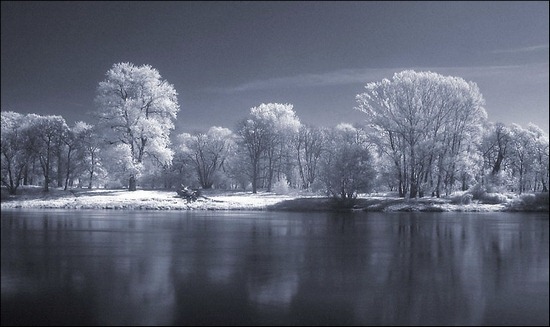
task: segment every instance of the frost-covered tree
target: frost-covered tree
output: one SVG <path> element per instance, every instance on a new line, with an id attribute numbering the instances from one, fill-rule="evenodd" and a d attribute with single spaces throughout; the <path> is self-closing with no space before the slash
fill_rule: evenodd
<path id="1" fill-rule="evenodd" d="M 458 179 L 457 173 L 456 158 L 460 155 L 471 139 L 476 139 L 476 133 L 480 133 L 481 125 L 486 118 L 486 113 L 482 106 L 484 101 L 476 83 L 468 82 L 459 77 L 445 76 L 430 72 L 404 71 L 393 75 L 392 80 L 384 79 L 379 82 L 368 83 L 365 87 L 366 92 L 357 95 L 358 109 L 367 115 L 367 123 L 377 131 L 381 145 L 394 164 L 399 184 L 399 195 L 413 197 L 422 196 L 426 190 L 431 190 L 439 196 L 444 183 L 451 188 Z"/>
<path id="2" fill-rule="evenodd" d="M 237 138 L 237 141 L 235 145 L 227 159 L 224 166 L 226 175 L 230 182 L 230 187 L 237 189 L 241 189 L 245 192 L 251 181 L 250 174 L 252 170 L 251 162 L 248 150 L 242 139 Z"/>
<path id="3" fill-rule="evenodd" d="M 69 128 L 62 141 L 64 145 L 65 158 L 65 174 L 64 189 L 67 190 L 70 182 L 74 177 L 85 170 L 85 166 L 84 159 L 86 154 L 85 151 L 85 146 L 88 141 L 89 134 L 88 132 L 92 127 L 86 123 L 81 121 L 75 123 L 73 127 Z"/>
<path id="4" fill-rule="evenodd" d="M 78 134 L 82 143 L 79 150 L 81 151 L 83 171 L 83 179 L 87 180 L 88 184 L 86 188 L 91 189 L 94 181 L 94 177 L 100 175 L 104 175 L 105 171 L 101 165 L 100 154 L 102 142 L 101 138 L 97 132 L 96 127 L 82 122 L 79 126 Z"/>
<path id="5" fill-rule="evenodd" d="M 136 66 L 130 63 L 117 63 L 106 74 L 106 79 L 99 83 L 96 101 L 98 108 L 99 121 L 98 126 L 107 144 L 118 151 L 127 154 L 121 160 L 126 160 L 122 166 L 126 169 L 129 190 L 136 190 L 136 179 L 142 172 L 145 162 L 149 160 L 150 167 L 159 167 L 171 161 L 173 155 L 170 145 L 169 133 L 174 127 L 174 121 L 180 108 L 177 99 L 177 93 L 173 86 L 163 79 L 157 70 L 148 65 Z"/>
<path id="6" fill-rule="evenodd" d="M 28 114 L 26 117 L 28 125 L 28 145 L 38 158 L 44 179 L 44 191 L 49 192 L 49 185 L 52 180 L 51 176 L 55 173 L 62 176 L 59 172 L 61 164 L 59 163 L 61 150 L 60 147 L 63 143 L 63 139 L 65 139 L 69 129 L 63 117 L 55 115 L 42 116 L 34 114 Z M 54 171 L 54 167 L 57 162 L 57 171 Z"/>
<path id="7" fill-rule="evenodd" d="M 510 165 L 512 170 L 512 174 L 516 180 L 515 185 L 518 193 L 520 194 L 527 190 L 528 186 L 527 185 L 529 181 L 529 175 L 531 175 L 531 167 L 533 167 L 534 152 L 533 143 L 532 144 L 533 138 L 529 135 L 529 131 L 522 128 L 520 125 L 512 124 L 510 131 L 510 154 L 511 159 Z"/>
<path id="8" fill-rule="evenodd" d="M 29 148 L 27 131 L 25 124 L 25 116 L 21 114 L 11 111 L 0 111 L 1 133 L 0 132 L 1 147 L 1 178 L 2 184 L 6 186 L 9 194 L 15 194 L 22 181 L 24 173 L 27 168 L 29 161 L 32 156 L 32 152 Z"/>
<path id="9" fill-rule="evenodd" d="M 479 146 L 479 150 L 482 155 L 481 184 L 486 192 L 494 192 L 507 190 L 520 193 L 531 191 L 547 191 L 549 171 L 548 152 L 548 135 L 537 126 L 530 123 L 526 129 L 516 124 L 506 125 L 502 123 L 488 123 L 485 129 L 482 141 Z"/>
<path id="10" fill-rule="evenodd" d="M 537 126 L 530 123 L 527 130 L 516 124 L 512 124 L 509 129 L 509 139 L 508 146 L 509 150 L 508 161 L 508 168 L 510 171 L 512 190 L 520 194 L 524 192 L 541 190 L 542 191 L 547 191 L 548 168 L 548 136 Z"/>
<path id="11" fill-rule="evenodd" d="M 235 145 L 235 138 L 231 130 L 221 127 L 213 126 L 205 133 L 196 133 L 192 134 L 186 133 L 180 134 L 178 137 L 180 145 L 178 150 L 188 157 L 196 171 L 199 183 L 205 189 L 211 189 L 223 168 L 225 162 Z"/>
<path id="12" fill-rule="evenodd" d="M 252 183 L 253 193 L 257 192 L 258 183 L 262 167 L 266 167 L 262 177 L 269 192 L 273 184 L 273 178 L 281 174 L 284 156 L 288 155 L 290 142 L 294 134 L 298 132 L 300 126 L 300 122 L 293 109 L 293 104 L 268 103 L 251 108 L 249 118 L 241 122 L 238 127 L 238 134 L 244 147 L 247 149 L 247 156 L 251 170 L 250 175 Z"/>
<path id="13" fill-rule="evenodd" d="M 511 143 L 511 133 L 509 128 L 503 123 L 487 123 L 484 129 L 480 148 L 483 157 L 482 176 L 483 176 L 482 183 L 487 190 L 493 191 L 493 187 L 501 188 L 501 186 L 505 187 L 509 182 L 506 175 L 509 162 Z"/>
<path id="14" fill-rule="evenodd" d="M 533 177 L 533 190 L 536 191 L 548 192 L 548 186 L 550 174 L 549 142 L 549 136 L 541 128 L 531 122 L 528 126 L 529 135 L 532 139 L 531 143 L 532 145 L 532 153 L 533 159 L 532 163 Z"/>

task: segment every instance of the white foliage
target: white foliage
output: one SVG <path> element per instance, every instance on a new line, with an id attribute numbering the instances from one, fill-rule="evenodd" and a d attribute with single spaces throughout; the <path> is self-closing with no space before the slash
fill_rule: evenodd
<path id="1" fill-rule="evenodd" d="M 394 74 L 391 80 L 385 79 L 379 82 L 368 83 L 365 87 L 366 92 L 357 95 L 358 109 L 366 114 L 368 124 L 380 134 L 378 145 L 392 158 L 401 176 L 410 176 L 401 180 L 407 190 L 410 182 L 411 195 L 415 195 L 429 177 L 435 181 L 434 174 L 439 175 L 436 179 L 454 180 L 457 167 L 454 163 L 468 144 L 479 142 L 484 122 L 487 118 L 483 98 L 476 84 L 458 77 L 444 76 L 431 72 L 417 72 L 409 70 Z M 445 163 L 445 171 L 441 163 Z M 434 170 L 433 165 L 438 168 Z"/>
<path id="2" fill-rule="evenodd" d="M 172 85 L 163 79 L 157 70 L 148 65 L 136 66 L 130 63 L 120 63 L 114 65 L 106 74 L 106 80 L 99 83 L 98 92 L 96 102 L 98 106 L 99 126 L 107 143 L 119 148 L 122 144 L 131 157 L 130 163 L 136 167 L 127 171 L 139 171 L 144 161 L 149 160 L 151 169 L 170 164 L 174 152 L 170 148 L 170 131 L 175 127 L 173 122 L 176 118 L 179 108 L 177 93 Z"/>

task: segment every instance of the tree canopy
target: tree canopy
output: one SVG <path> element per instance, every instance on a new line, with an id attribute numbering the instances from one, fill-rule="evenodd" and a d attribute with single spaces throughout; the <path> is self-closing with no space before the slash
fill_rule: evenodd
<path id="1" fill-rule="evenodd" d="M 142 172 L 145 162 L 149 161 L 151 167 L 160 166 L 171 161 L 173 153 L 170 147 L 169 133 L 174 127 L 174 121 L 180 108 L 178 102 L 177 93 L 173 86 L 163 79 L 157 70 L 148 65 L 136 66 L 130 63 L 117 63 L 106 74 L 106 79 L 99 83 L 96 101 L 98 108 L 99 125 L 106 142 L 110 146 L 118 147 L 120 153 L 124 153 L 129 180 L 130 188 L 135 190 L 135 180 Z"/>

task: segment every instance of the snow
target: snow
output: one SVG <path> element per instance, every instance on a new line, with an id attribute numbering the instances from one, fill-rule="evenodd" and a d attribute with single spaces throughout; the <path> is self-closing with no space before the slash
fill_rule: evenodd
<path id="1" fill-rule="evenodd" d="M 13 196 L 2 195 L 1 209 L 25 208 L 34 209 L 112 209 L 135 210 L 284 210 L 313 211 L 334 210 L 331 200 L 325 197 L 308 194 L 295 193 L 287 195 L 264 192 L 256 193 L 230 191 L 226 192 L 216 191 L 206 191 L 197 201 L 188 203 L 185 199 L 178 197 L 174 190 L 139 190 L 131 192 L 123 189 L 114 190 L 106 189 L 74 189 L 66 192 L 61 189 L 52 189 L 46 194 L 38 188 L 21 189 L 21 195 Z M 398 211 L 473 212 L 518 211 L 526 210 L 513 205 L 514 199 L 502 204 L 485 204 L 475 200 L 467 204 L 453 204 L 450 198 L 439 198 L 404 199 L 388 194 L 362 194 L 357 198 L 355 209 L 371 211 L 392 212 Z"/>
<path id="2" fill-rule="evenodd" d="M 19 208 L 35 208 L 80 209 L 136 209 L 159 210 L 265 210 L 268 206 L 285 200 L 294 199 L 295 197 L 270 193 L 253 194 L 249 192 L 228 193 L 203 197 L 194 202 L 189 202 L 177 196 L 175 191 L 153 190 L 139 190 L 132 192 L 125 190 L 102 190 L 58 191 L 54 191 L 47 195 L 33 196 L 24 195 L 10 201 L 3 201 L 0 209 Z"/>

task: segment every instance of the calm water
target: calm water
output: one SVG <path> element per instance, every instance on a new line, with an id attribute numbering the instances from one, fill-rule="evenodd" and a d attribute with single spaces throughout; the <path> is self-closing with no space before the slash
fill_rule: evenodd
<path id="1" fill-rule="evenodd" d="M 166 324 L 181 325 L 374 325 L 418 324 L 441 325 L 549 325 L 549 222 L 547 214 L 377 213 L 185 212 L 114 211 L 58 211 L 4 210 L 1 219 L 1 324 L 36 324 L 71 325 L 75 324 L 126 325 Z"/>

